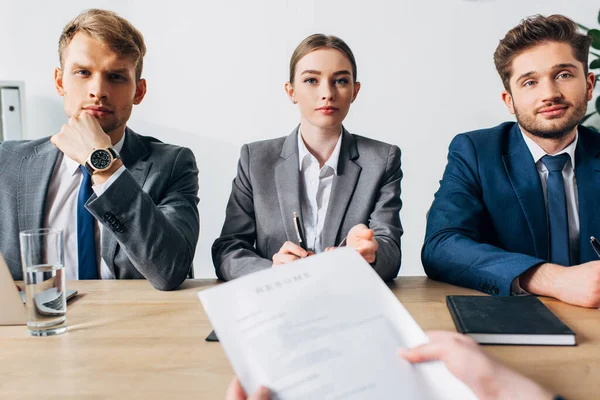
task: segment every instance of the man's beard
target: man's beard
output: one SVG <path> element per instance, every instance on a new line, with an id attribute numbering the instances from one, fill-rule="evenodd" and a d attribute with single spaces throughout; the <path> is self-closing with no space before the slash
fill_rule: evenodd
<path id="1" fill-rule="evenodd" d="M 121 126 L 121 122 L 116 120 L 103 122 L 99 120 L 98 122 L 103 130 L 107 135 L 111 133 L 120 126 Z"/>
<path id="2" fill-rule="evenodd" d="M 560 101 L 554 102 L 546 104 L 542 107 L 547 107 L 555 105 L 567 105 L 573 112 L 562 117 L 563 118 L 548 119 L 543 122 L 535 119 L 539 109 L 534 110 L 534 117 L 528 114 L 524 115 L 520 113 L 516 105 L 514 106 L 515 110 L 515 114 L 518 124 L 527 132 L 534 136 L 545 139 L 560 139 L 570 134 L 573 130 L 582 120 L 587 110 L 587 103 L 585 101 L 574 103 L 576 104 Z M 549 125 L 554 119 L 555 123 Z"/>

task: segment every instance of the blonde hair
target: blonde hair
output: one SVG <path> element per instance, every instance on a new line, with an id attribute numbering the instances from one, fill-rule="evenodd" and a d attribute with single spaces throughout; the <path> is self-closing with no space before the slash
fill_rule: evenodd
<path id="1" fill-rule="evenodd" d="M 63 53 L 65 49 L 70 43 L 76 33 L 82 32 L 99 41 L 106 45 L 109 49 L 121 56 L 125 56 L 131 58 L 136 65 L 136 79 L 138 82 L 141 77 L 143 66 L 143 58 L 146 53 L 146 48 L 142 34 L 128 21 L 110 10 L 91 9 L 83 12 L 67 24 L 64 28 L 59 40 L 59 45 L 58 50 L 61 67 L 63 67 Z"/>
<path id="2" fill-rule="evenodd" d="M 289 81 L 292 85 L 295 75 L 296 64 L 306 55 L 311 52 L 319 49 L 326 48 L 334 49 L 339 51 L 347 57 L 351 64 L 352 68 L 352 77 L 355 84 L 357 80 L 357 68 L 354 56 L 348 45 L 341 39 L 335 36 L 329 36 L 322 34 L 313 34 L 304 39 L 295 49 L 290 60 L 290 79 Z"/>

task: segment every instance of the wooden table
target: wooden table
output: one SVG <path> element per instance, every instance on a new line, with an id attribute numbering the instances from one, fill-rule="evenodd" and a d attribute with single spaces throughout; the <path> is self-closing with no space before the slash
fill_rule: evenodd
<path id="1" fill-rule="evenodd" d="M 215 280 L 193 280 L 185 283 L 179 291 L 158 292 L 145 281 L 76 281 L 68 283 L 67 287 L 78 289 L 80 293 L 68 306 L 69 332 L 60 336 L 44 338 L 30 337 L 24 326 L 0 327 L 0 398 L 35 398 L 40 396 L 62 398 L 119 398 L 222 399 L 233 373 L 220 344 L 203 341 L 212 328 L 195 293 L 216 284 Z M 600 311 L 570 306 L 551 299 L 542 299 L 550 309 L 577 333 L 577 347 L 508 346 L 486 346 L 485 350 L 512 367 L 571 400 L 600 398 Z M 424 330 L 439 329 L 455 330 L 445 304 L 445 296 L 449 294 L 480 294 L 474 291 L 432 281 L 424 277 L 401 277 L 389 286 Z"/>

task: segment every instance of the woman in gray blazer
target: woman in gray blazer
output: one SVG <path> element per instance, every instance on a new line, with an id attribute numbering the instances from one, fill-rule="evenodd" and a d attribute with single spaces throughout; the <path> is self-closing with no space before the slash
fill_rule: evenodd
<path id="1" fill-rule="evenodd" d="M 212 254 L 217 276 L 224 280 L 230 280 L 252 272 L 288 263 L 334 247 L 345 245 L 355 248 L 384 280 L 392 280 L 397 276 L 401 261 L 400 239 L 403 232 L 399 215 L 402 172 L 399 147 L 349 133 L 342 124 L 360 89 L 354 55 L 346 43 L 337 37 L 314 34 L 302 41 L 295 50 L 290 61 L 290 79 L 285 86 L 288 97 L 300 110 L 300 124 L 286 137 L 247 144 L 242 147 L 236 176 L 234 180 L 221 235 L 212 245 Z"/>

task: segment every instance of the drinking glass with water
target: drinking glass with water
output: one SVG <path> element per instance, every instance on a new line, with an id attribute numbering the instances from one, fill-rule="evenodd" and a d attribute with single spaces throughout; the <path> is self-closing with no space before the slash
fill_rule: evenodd
<path id="1" fill-rule="evenodd" d="M 49 336 L 63 333 L 67 330 L 66 311 L 66 293 L 64 269 L 63 236 L 62 230 L 50 229 L 34 229 L 20 232 L 20 247 L 25 287 L 26 303 L 28 318 L 27 325 L 30 334 L 34 336 Z"/>

